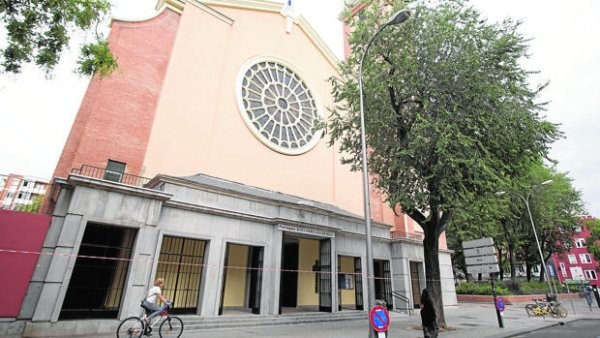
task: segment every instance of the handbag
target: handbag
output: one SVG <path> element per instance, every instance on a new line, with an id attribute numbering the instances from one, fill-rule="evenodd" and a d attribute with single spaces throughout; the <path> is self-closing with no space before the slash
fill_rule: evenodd
<path id="1" fill-rule="evenodd" d="M 435 321 L 434 324 L 436 330 L 439 330 L 439 326 L 437 321 Z"/>

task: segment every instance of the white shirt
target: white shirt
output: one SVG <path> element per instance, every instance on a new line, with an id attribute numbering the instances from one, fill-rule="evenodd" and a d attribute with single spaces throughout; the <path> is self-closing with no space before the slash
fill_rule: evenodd
<path id="1" fill-rule="evenodd" d="M 149 290 L 145 300 L 151 303 L 156 303 L 156 299 L 158 294 L 161 294 L 161 290 L 160 287 L 156 286 L 155 286 L 150 289 Z"/>

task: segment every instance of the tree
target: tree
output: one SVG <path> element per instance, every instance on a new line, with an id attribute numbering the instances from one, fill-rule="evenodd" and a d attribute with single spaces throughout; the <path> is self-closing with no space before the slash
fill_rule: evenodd
<path id="1" fill-rule="evenodd" d="M 505 195 L 507 203 L 499 202 L 503 204 L 508 204 L 510 212 L 505 215 L 502 222 L 505 228 L 511 223 L 515 240 L 512 244 L 512 249 L 519 248 L 515 256 L 516 260 L 526 263 L 528 268 L 527 275 L 529 281 L 531 278 L 531 268 L 536 265 L 541 264 L 540 249 L 545 263 L 554 254 L 562 255 L 567 252 L 572 244 L 572 238 L 574 227 L 577 223 L 578 217 L 583 211 L 583 204 L 581 200 L 581 193 L 573 187 L 572 180 L 564 173 L 558 172 L 554 166 L 546 166 L 541 159 L 539 161 L 532 163 L 522 176 L 518 177 L 502 190 L 513 192 Z M 529 193 L 529 205 L 540 245 L 538 249 L 527 207 L 523 199 L 527 199 Z M 538 186 L 534 191 L 530 190 L 540 183 L 552 179 L 553 185 Z M 542 265 L 540 273 L 540 281 L 544 281 L 545 272 Z M 513 193 L 520 194 L 521 198 Z"/>
<path id="2" fill-rule="evenodd" d="M 455 272 L 463 272 L 467 277 L 467 271 L 463 248 L 462 249 L 463 242 L 483 238 L 493 238 L 495 247 L 500 253 L 504 252 L 503 247 L 503 243 L 505 243 L 501 229 L 498 225 L 498 214 L 505 207 L 495 202 L 495 196 L 487 195 L 474 200 L 470 203 L 457 208 L 453 213 L 446 232 L 446 236 L 448 248 L 454 252 L 452 256 L 452 261 Z M 499 256 L 499 263 L 502 267 L 502 255 Z M 477 275 L 472 277 L 477 278 Z"/>
<path id="3" fill-rule="evenodd" d="M 31 213 L 38 213 L 42 203 L 44 196 L 45 195 L 36 195 L 31 204 L 21 205 L 17 207 L 17 211 L 19 211 Z"/>
<path id="4" fill-rule="evenodd" d="M 593 218 L 595 219 L 589 219 L 583 222 L 583 225 L 587 227 L 591 231 L 590 236 L 586 237 L 586 243 L 588 251 L 598 263 L 596 270 L 600 272 L 600 220 Z"/>
<path id="5" fill-rule="evenodd" d="M 95 31 L 111 8 L 110 0 L 72 0 L 68 1 L 38 0 L 23 1 L 19 0 L 0 0 L 0 20 L 4 23 L 7 39 L 6 43 L 0 44 L 0 56 L 1 72 L 14 73 L 20 73 L 22 65 L 32 62 L 49 75 L 58 63 L 64 50 L 68 46 L 71 36 L 77 32 L 95 33 L 95 42 L 84 44 L 81 48 L 81 53 L 78 63 L 78 73 L 86 75 L 93 75 L 97 73 L 102 76 L 106 76 L 117 68 L 117 63 L 109 48 L 107 41 Z"/>
<path id="6" fill-rule="evenodd" d="M 478 196 L 493 192 L 522 167 L 548 153 L 550 143 L 562 135 L 555 124 L 543 120 L 541 114 L 544 104 L 536 101 L 543 86 L 532 90 L 527 83 L 529 72 L 521 68 L 519 60 L 527 55 L 527 40 L 517 31 L 520 23 L 509 20 L 490 26 L 478 11 L 459 0 L 439 2 L 435 7 L 425 0 L 414 3 L 413 17 L 401 25 L 391 26 L 380 33 L 363 65 L 363 84 L 368 157 L 373 183 L 392 208 L 401 204 L 402 211 L 420 224 L 424 232 L 424 258 L 428 288 L 435 301 L 441 324 L 445 327 L 438 255 L 439 237 L 446 229 L 454 211 Z M 391 13 L 405 8 L 404 2 L 397 0 L 386 1 L 383 9 L 379 1 L 358 1 L 363 7 L 357 15 L 351 14 L 357 3 L 345 10 L 345 23 L 352 29 L 349 36 L 350 56 L 339 65 L 345 79 L 331 78 L 335 104 L 326 123 L 331 145 L 336 143 L 344 156 L 343 163 L 351 164 L 353 170 L 361 170 L 362 156 L 357 70 L 365 45 Z"/>

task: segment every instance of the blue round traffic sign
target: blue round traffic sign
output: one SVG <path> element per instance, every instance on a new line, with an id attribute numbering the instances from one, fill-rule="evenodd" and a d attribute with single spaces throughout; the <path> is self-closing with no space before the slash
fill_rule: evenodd
<path id="1" fill-rule="evenodd" d="M 375 331 L 380 332 L 385 332 L 388 328 L 390 324 L 390 320 L 389 315 L 386 309 L 383 306 L 377 305 L 371 309 L 369 317 L 371 325 Z"/>
<path id="2" fill-rule="evenodd" d="M 502 298 L 498 297 L 496 300 L 496 306 L 498 310 L 498 311 L 503 312 L 505 308 L 505 304 Z"/>

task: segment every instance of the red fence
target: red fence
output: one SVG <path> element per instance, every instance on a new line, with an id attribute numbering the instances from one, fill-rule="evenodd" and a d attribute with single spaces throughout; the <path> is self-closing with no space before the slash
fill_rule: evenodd
<path id="1" fill-rule="evenodd" d="M 38 254 L 26 254 L 21 251 L 40 252 L 52 218 L 45 215 L 6 210 L 0 210 L 0 271 L 2 271 L 2 284 L 0 288 L 0 298 L 2 302 L 0 309 L 0 317 L 17 317 L 38 259 Z M 12 250 L 22 252 L 10 252 Z"/>

